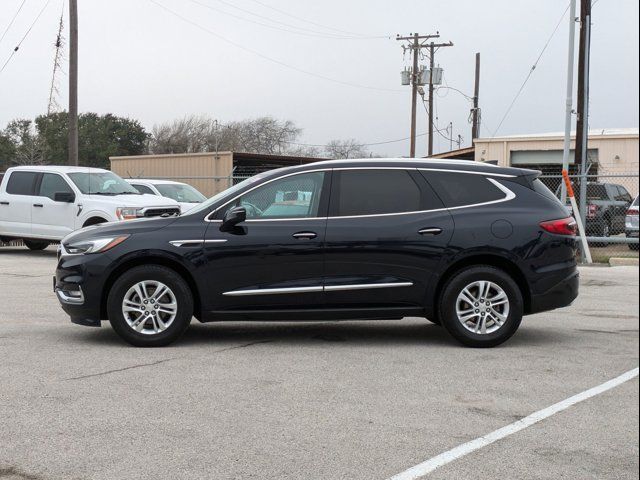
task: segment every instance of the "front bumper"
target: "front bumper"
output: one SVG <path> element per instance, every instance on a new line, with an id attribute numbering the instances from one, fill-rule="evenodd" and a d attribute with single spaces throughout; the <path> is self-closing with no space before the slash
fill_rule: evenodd
<path id="1" fill-rule="evenodd" d="M 69 315 L 72 322 L 78 324 L 90 326 L 100 326 L 102 317 L 102 294 L 104 285 L 109 273 L 110 258 L 104 254 L 96 254 L 94 255 L 73 255 L 60 257 L 53 281 L 53 289 L 63 310 Z"/>
<path id="2" fill-rule="evenodd" d="M 528 313 L 537 313 L 563 307 L 569 306 L 577 297 L 579 293 L 579 272 L 575 269 L 561 280 L 556 283 L 543 293 L 535 295 L 532 295 L 530 308 Z"/>

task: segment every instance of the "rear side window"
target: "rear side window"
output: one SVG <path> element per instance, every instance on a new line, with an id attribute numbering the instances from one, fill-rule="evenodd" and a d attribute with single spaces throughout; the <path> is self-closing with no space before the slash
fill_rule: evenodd
<path id="1" fill-rule="evenodd" d="M 155 193 L 150 188 L 145 185 L 139 184 L 131 184 L 132 186 L 142 194 L 148 194 L 155 195 Z"/>
<path id="2" fill-rule="evenodd" d="M 49 173 L 45 173 L 43 177 L 40 185 L 39 196 L 47 197 L 54 200 L 55 193 L 59 192 L 68 193 L 73 193 L 73 191 L 66 181 L 59 175 Z"/>
<path id="3" fill-rule="evenodd" d="M 426 171 L 422 171 L 423 174 L 447 207 L 450 208 L 477 204 L 501 200 L 505 198 L 505 193 L 487 179 L 485 176 L 481 175 L 462 173 Z"/>
<path id="4" fill-rule="evenodd" d="M 352 216 L 399 213 L 423 210 L 420 187 L 406 170 L 365 170 L 356 169 L 336 171 L 332 189 L 331 208 L 333 216 Z"/>
<path id="5" fill-rule="evenodd" d="M 608 200 L 609 198 L 606 188 L 605 184 L 587 184 L 587 200 Z"/>
<path id="6" fill-rule="evenodd" d="M 532 183 L 533 190 L 538 193 L 550 199 L 555 201 L 559 201 L 558 199 L 550 189 L 540 180 L 536 178 Z"/>
<path id="7" fill-rule="evenodd" d="M 27 172 L 15 171 L 17 172 L 12 172 L 9 178 L 6 190 L 8 194 L 21 195 L 33 195 L 34 191 L 34 185 L 37 174 L 36 172 Z"/>

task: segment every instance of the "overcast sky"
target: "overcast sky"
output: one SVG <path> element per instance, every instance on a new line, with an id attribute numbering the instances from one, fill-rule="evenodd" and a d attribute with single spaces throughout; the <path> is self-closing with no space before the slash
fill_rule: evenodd
<path id="1" fill-rule="evenodd" d="M 190 114 L 206 114 L 222 122 L 266 115 L 292 120 L 303 129 L 302 142 L 321 145 L 332 139 L 356 138 L 365 144 L 408 137 L 410 116 L 410 88 L 400 86 L 400 71 L 409 63 L 394 35 L 440 31 L 441 41 L 453 41 L 456 46 L 438 51 L 435 62 L 444 68 L 446 84 L 472 96 L 475 51 L 482 54 L 480 97 L 483 119 L 482 136 L 491 136 L 569 3 L 563 0 L 459 0 L 443 1 L 421 0 L 297 0 L 79 0 L 79 111 L 109 112 L 138 119 L 147 127 Z M 638 7 L 637 0 L 597 0 L 593 8 L 591 75 L 591 127 L 637 127 L 639 114 Z M 15 117 L 31 118 L 46 111 L 53 61 L 53 47 L 63 0 L 49 0 L 46 9 L 0 76 L 0 128 Z M 562 131 L 564 120 L 568 19 L 567 14 L 498 134 Z M 453 121 L 454 135 L 461 134 L 470 143 L 469 101 L 455 90 L 438 90 L 435 107 L 441 129 Z M 36 17 L 48 0 L 26 0 L 22 10 L 0 44 L 0 68 Z M 0 37 L 23 1 L 0 0 Z M 408 141 L 370 147 L 373 152 L 392 156 L 408 154 Z M 59 103 L 67 107 L 66 60 L 61 77 Z M 426 111 L 419 104 L 418 119 L 419 132 L 426 132 Z M 435 138 L 435 151 L 448 150 L 448 142 L 441 137 Z M 426 137 L 418 138 L 418 154 L 426 152 Z M 65 36 L 69 17 L 65 11 Z"/>

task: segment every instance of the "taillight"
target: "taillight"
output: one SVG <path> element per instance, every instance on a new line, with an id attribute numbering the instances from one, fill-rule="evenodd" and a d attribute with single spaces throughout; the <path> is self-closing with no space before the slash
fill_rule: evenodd
<path id="1" fill-rule="evenodd" d="M 626 211 L 626 215 L 631 216 L 635 216 L 639 215 L 639 210 L 636 208 L 629 208 L 627 212 Z"/>
<path id="2" fill-rule="evenodd" d="M 577 235 L 577 224 L 573 217 L 569 217 L 567 218 L 547 221 L 540 223 L 540 227 L 546 231 L 553 234 L 574 236 Z"/>
<path id="3" fill-rule="evenodd" d="M 599 209 L 599 206 L 597 205 L 588 205 L 587 216 L 589 218 L 594 218 L 596 215 Z"/>

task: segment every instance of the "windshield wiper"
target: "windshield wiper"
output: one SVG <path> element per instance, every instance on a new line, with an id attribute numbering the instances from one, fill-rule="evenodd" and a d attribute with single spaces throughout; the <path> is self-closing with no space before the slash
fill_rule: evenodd
<path id="1" fill-rule="evenodd" d="M 115 195 L 141 195 L 141 193 L 139 192 L 123 191 L 125 192 L 119 192 L 113 194 Z"/>

